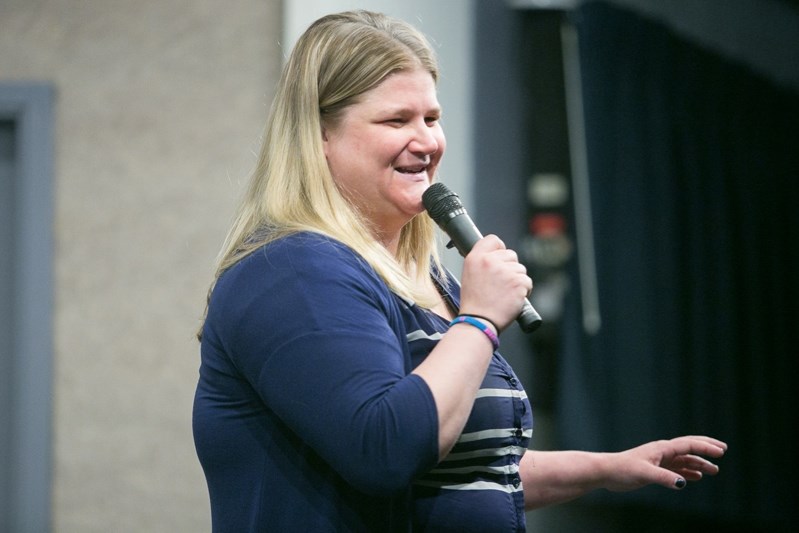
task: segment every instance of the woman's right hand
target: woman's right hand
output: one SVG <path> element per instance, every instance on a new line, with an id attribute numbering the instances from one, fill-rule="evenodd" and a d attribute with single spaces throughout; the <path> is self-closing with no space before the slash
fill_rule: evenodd
<path id="1" fill-rule="evenodd" d="M 494 235 L 487 235 L 478 241 L 464 259 L 461 281 L 461 304 L 460 313 L 480 315 L 492 321 L 501 331 L 519 316 L 524 300 L 532 291 L 533 283 L 524 265 L 519 262 L 516 252 L 507 248 L 500 238 Z"/>

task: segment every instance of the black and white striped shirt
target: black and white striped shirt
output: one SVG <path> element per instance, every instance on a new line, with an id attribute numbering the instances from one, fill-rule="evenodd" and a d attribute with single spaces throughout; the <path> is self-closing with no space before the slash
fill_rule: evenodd
<path id="1" fill-rule="evenodd" d="M 519 470 L 520 460 L 530 441 L 533 423 L 530 403 L 522 385 L 510 366 L 499 353 L 495 352 L 475 401 L 473 409 L 462 434 L 449 454 L 436 467 L 413 483 L 415 530 L 444 531 L 503 531 L 525 531 L 523 492 Z M 413 366 L 419 366 L 449 327 L 447 320 L 410 302 L 403 302 L 402 309 Z M 459 307 L 459 288 L 453 280 L 450 290 L 442 293 L 455 310 Z"/>

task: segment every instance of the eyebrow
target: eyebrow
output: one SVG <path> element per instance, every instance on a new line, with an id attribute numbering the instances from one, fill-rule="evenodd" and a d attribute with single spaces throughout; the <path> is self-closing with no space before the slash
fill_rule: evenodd
<path id="1" fill-rule="evenodd" d="M 387 107 L 382 109 L 382 113 L 391 114 L 405 115 L 414 114 L 415 110 L 408 107 Z M 440 117 L 443 113 L 441 106 L 436 106 L 431 108 L 424 112 L 425 115 L 432 113 Z"/>

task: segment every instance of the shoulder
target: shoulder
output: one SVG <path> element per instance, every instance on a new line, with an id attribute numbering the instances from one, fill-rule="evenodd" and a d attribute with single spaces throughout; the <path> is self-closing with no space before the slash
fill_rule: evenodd
<path id="1" fill-rule="evenodd" d="M 307 306 L 330 306 L 356 299 L 370 302 L 382 308 L 390 298 L 390 291 L 369 264 L 350 248 L 342 243 L 324 235 L 308 232 L 286 236 L 265 245 L 240 261 L 221 275 L 210 297 L 217 308 L 241 307 L 255 298 L 260 299 L 262 305 L 295 307 L 303 302 Z"/>
<path id="2" fill-rule="evenodd" d="M 275 346 L 312 333 L 322 333 L 330 338 L 348 331 L 371 331 L 383 336 L 392 332 L 399 338 L 403 334 L 398 318 L 399 312 L 391 292 L 371 267 L 356 253 L 344 244 L 322 235 L 303 233 L 285 237 L 267 244 L 231 267 L 220 276 L 211 294 L 203 336 L 231 346 Z M 260 349 L 253 349 L 251 353 L 259 353 Z"/>
<path id="3" fill-rule="evenodd" d="M 351 265 L 371 272 L 371 267 L 353 250 L 343 243 L 325 235 L 311 232 L 300 232 L 283 237 L 266 245 L 251 255 L 253 261 L 265 260 L 273 267 L 287 264 L 276 262 L 280 260 L 289 261 L 288 265 L 294 266 L 305 264 L 309 266 L 322 265 L 329 267 Z"/>
<path id="4" fill-rule="evenodd" d="M 371 284 L 380 281 L 373 268 L 352 249 L 339 241 L 321 234 L 309 232 L 302 232 L 283 237 L 267 244 L 254 252 L 229 269 L 222 277 L 236 278 L 245 277 L 248 283 L 252 282 L 252 277 L 265 281 L 286 278 L 308 282 L 328 282 L 335 279 L 345 278 Z"/>

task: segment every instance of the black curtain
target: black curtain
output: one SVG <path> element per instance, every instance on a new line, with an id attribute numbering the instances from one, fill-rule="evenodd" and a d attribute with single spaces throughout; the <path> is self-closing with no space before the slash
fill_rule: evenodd
<path id="1" fill-rule="evenodd" d="M 799 351 L 799 98 L 796 91 L 775 85 L 742 66 L 677 37 L 662 25 L 602 2 L 586 3 L 572 15 L 579 34 L 597 271 L 602 327 L 592 336 L 583 331 L 578 290 L 571 291 L 563 331 L 563 351 L 559 365 L 558 412 L 560 445 L 567 448 L 616 451 L 650 440 L 688 434 L 708 434 L 728 441 L 731 450 L 720 462 L 721 474 L 677 493 L 654 487 L 623 495 L 593 494 L 594 503 L 652 506 L 721 519 L 750 528 L 790 528 L 799 524 L 798 447 L 794 438 L 799 400 L 796 361 Z"/>

